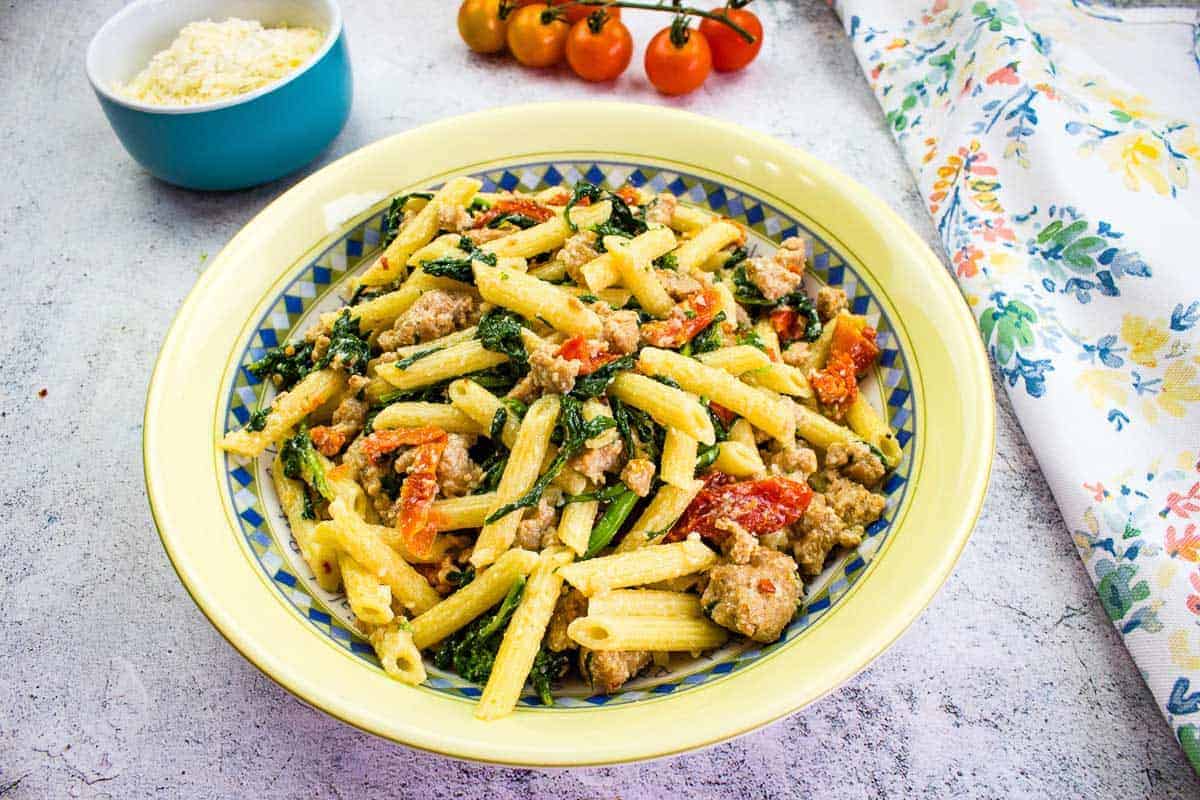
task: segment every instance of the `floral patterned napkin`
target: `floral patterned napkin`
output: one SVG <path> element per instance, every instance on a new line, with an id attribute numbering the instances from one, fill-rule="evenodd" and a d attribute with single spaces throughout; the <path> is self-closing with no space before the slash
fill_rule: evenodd
<path id="1" fill-rule="evenodd" d="M 1194 8 L 1116 10 L 1081 0 L 973 2 L 969 0 L 837 0 L 834 5 L 924 197 L 968 303 L 1109 617 L 1115 624 L 1194 768 L 1200 771 L 1200 226 L 1200 13 Z"/>

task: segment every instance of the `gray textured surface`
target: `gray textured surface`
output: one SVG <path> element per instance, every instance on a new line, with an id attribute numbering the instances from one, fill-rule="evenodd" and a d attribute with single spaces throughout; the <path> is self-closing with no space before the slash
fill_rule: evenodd
<path id="1" fill-rule="evenodd" d="M 765 730 L 700 753 L 645 765 L 548 773 L 481 767 L 414 753 L 350 729 L 297 702 L 235 653 L 191 604 L 161 550 L 144 499 L 139 450 L 144 390 L 159 342 L 180 302 L 212 253 L 290 181 L 239 194 L 200 195 L 173 189 L 146 176 L 119 148 L 85 83 L 81 58 L 88 37 L 120 0 L 82 4 L 24 0 L 0 5 L 0 285 L 6 301 L 0 336 L 0 516 L 5 557 L 0 563 L 0 796 L 5 797 L 576 797 L 989 797 L 1179 797 L 1200 795 L 1200 788 L 1097 602 L 1029 449 L 1003 401 L 991 493 L 977 531 L 952 579 L 913 628 L 862 675 L 815 705 Z M 931 242 L 928 219 L 832 14 L 821 3 L 758 3 L 770 37 L 761 60 L 745 75 L 720 79 L 679 105 L 756 127 L 830 161 L 888 200 Z M 350 2 L 346 10 L 358 85 L 353 120 L 321 163 L 387 134 L 462 111 L 532 100 L 596 96 L 658 103 L 635 64 L 616 92 L 468 56 L 454 37 L 450 2 Z"/>

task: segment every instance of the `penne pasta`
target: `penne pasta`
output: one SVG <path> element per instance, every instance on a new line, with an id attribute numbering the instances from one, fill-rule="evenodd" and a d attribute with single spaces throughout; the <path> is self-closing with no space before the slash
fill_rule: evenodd
<path id="1" fill-rule="evenodd" d="M 451 345 L 415 362 L 403 369 L 396 366 L 395 362 L 376 365 L 376 374 L 397 389 L 414 389 L 496 366 L 507 361 L 507 356 L 485 349 L 479 340 L 470 340 Z"/>
<path id="2" fill-rule="evenodd" d="M 343 392 L 346 386 L 345 374 L 327 367 L 308 374 L 289 391 L 276 395 L 262 430 L 254 431 L 245 428 L 227 433 L 219 443 L 220 447 L 228 452 L 247 457 L 256 457 L 269 446 L 281 440 L 303 421 L 306 416 L 315 411 L 331 398 Z"/>
<path id="3" fill-rule="evenodd" d="M 616 548 L 617 552 L 628 552 L 645 546 L 653 540 L 657 540 L 671 528 L 704 485 L 702 480 L 694 480 L 691 486 L 682 488 L 668 485 L 660 488 L 629 531 Z"/>
<path id="4" fill-rule="evenodd" d="M 434 500 L 431 521 L 439 531 L 470 529 L 482 527 L 490 509 L 494 507 L 496 496 L 494 492 L 472 495 Z"/>
<path id="5" fill-rule="evenodd" d="M 720 646 L 728 639 L 728 631 L 701 617 L 655 616 L 595 616 L 589 610 L 589 615 L 575 620 L 567 627 L 568 636 L 583 647 L 593 650 L 672 652 L 679 651 L 696 653 Z"/>
<path id="6" fill-rule="evenodd" d="M 347 600 L 353 612 L 358 620 L 369 625 L 383 625 L 391 621 L 394 616 L 391 606 L 391 590 L 376 577 L 366 570 L 344 551 L 339 554 L 339 564 Z"/>
<path id="7" fill-rule="evenodd" d="M 570 564 L 558 570 L 564 579 L 588 596 L 612 589 L 643 585 L 699 572 L 709 568 L 717 562 L 718 555 L 696 538 L 668 544 L 651 546 Z"/>
<path id="8" fill-rule="evenodd" d="M 452 405 L 426 402 L 398 402 L 384 408 L 375 417 L 373 427 L 377 430 L 431 426 L 440 428 L 449 433 L 476 434 L 483 432 L 476 422 Z"/>
<path id="9" fill-rule="evenodd" d="M 847 410 L 846 421 L 852 431 L 881 453 L 886 467 L 893 468 L 898 465 L 902 454 L 899 444 L 891 429 L 876 410 L 860 392 Z"/>
<path id="10" fill-rule="evenodd" d="M 676 428 L 706 445 L 715 442 L 715 434 L 710 417 L 693 395 L 636 373 L 624 372 L 617 375 L 609 386 L 609 393 L 623 402 L 647 412 L 657 422 L 667 428 Z"/>
<path id="11" fill-rule="evenodd" d="M 581 556 L 587 551 L 589 539 L 599 508 L 599 501 L 592 500 L 569 503 L 563 507 L 557 531 L 558 540 L 575 552 L 577 556 Z"/>
<path id="12" fill-rule="evenodd" d="M 570 335 L 599 336 L 602 326 L 599 317 L 580 300 L 570 292 L 526 274 L 502 266 L 490 267 L 475 261 L 473 266 L 478 288 L 484 299 L 515 311 L 528 319 L 539 319 L 554 328 Z"/>
<path id="13" fill-rule="evenodd" d="M 764 352 L 748 344 L 722 348 L 698 355 L 696 359 L 707 366 L 722 370 L 733 375 L 741 375 L 752 370 L 768 368 L 772 363 Z"/>
<path id="14" fill-rule="evenodd" d="M 427 676 L 420 652 L 414 643 L 411 628 L 402 621 L 398 623 L 394 622 L 371 632 L 369 639 L 384 670 L 389 676 L 403 683 L 417 685 L 425 681 Z"/>
<path id="15" fill-rule="evenodd" d="M 763 390 L 748 386 L 724 371 L 708 366 L 674 352 L 653 348 L 644 348 L 639 356 L 639 367 L 643 372 L 666 375 L 680 384 L 684 389 L 705 397 L 743 417 L 781 442 L 788 443 L 795 437 L 795 423 L 784 399 Z"/>
<path id="16" fill-rule="evenodd" d="M 468 205 L 482 184 L 476 178 L 458 177 L 448 181 L 420 211 L 400 229 L 395 238 L 360 279 L 361 284 L 369 286 L 385 285 L 402 276 L 405 267 L 411 254 L 431 241 L 437 233 L 440 213 L 442 208 Z"/>
<path id="17" fill-rule="evenodd" d="M 666 433 L 662 452 L 659 477 L 666 484 L 684 489 L 689 488 L 694 482 L 699 441 L 676 428 L 669 428 Z"/>
<path id="18" fill-rule="evenodd" d="M 765 472 L 765 467 L 757 448 L 735 441 L 725 441 L 718 445 L 718 455 L 713 464 L 713 468 L 719 471 L 739 478 L 752 477 Z"/>
<path id="19" fill-rule="evenodd" d="M 699 596 L 694 594 L 650 589 L 617 589 L 593 595 L 588 602 L 588 616 L 641 616 L 698 617 L 703 616 Z"/>
<path id="20" fill-rule="evenodd" d="M 485 243 L 481 249 L 502 258 L 507 257 L 529 258 L 560 247 L 573 233 L 565 217 L 560 214 L 544 222 L 534 226 Z M 589 229 L 606 221 L 611 214 L 611 204 L 608 200 L 588 206 L 577 206 L 571 210 L 571 220 L 578 229 Z"/>
<path id="21" fill-rule="evenodd" d="M 675 250 L 677 271 L 685 274 L 699 269 L 713 254 L 731 244 L 744 239 L 744 231 L 732 222 L 721 220 L 712 223 L 697 231 L 692 238 L 686 241 Z"/>
<path id="22" fill-rule="evenodd" d="M 534 402 L 530 407 L 521 425 L 496 492 L 496 505 L 489 513 L 493 513 L 501 507 L 516 500 L 528 490 L 537 478 L 550 444 L 549 440 L 558 416 L 559 402 L 557 396 L 547 395 Z M 470 560 L 477 569 L 489 565 L 511 546 L 523 511 L 519 508 L 493 523 L 485 524 L 480 532 Z"/>
<path id="23" fill-rule="evenodd" d="M 624 244 L 624 251 L 635 263 L 650 262 L 671 251 L 676 246 L 676 238 L 669 229 L 657 228 L 638 235 Z M 615 256 L 610 253 L 605 253 L 582 266 L 581 271 L 588 289 L 593 292 L 598 293 L 620 282 L 622 278 Z"/>
<path id="24" fill-rule="evenodd" d="M 336 550 L 318 535 L 316 520 L 305 516 L 305 487 L 301 482 L 285 477 L 280 456 L 276 455 L 272 466 L 271 473 L 277 496 L 301 555 L 312 571 L 319 585 L 328 592 L 337 592 L 341 579 Z"/>
<path id="25" fill-rule="evenodd" d="M 514 549 L 503 553 L 492 566 L 480 572 L 475 579 L 456 592 L 413 619 L 411 623 L 414 643 L 421 650 L 431 647 L 465 626 L 502 600 L 514 581 L 529 574 L 538 560 L 538 554 L 524 550 Z"/>
<path id="26" fill-rule="evenodd" d="M 475 711 L 476 718 L 488 720 L 499 718 L 511 712 L 519 700 L 521 690 L 531 669 L 558 599 L 563 580 L 557 573 L 559 567 L 569 563 L 575 556 L 569 548 L 552 546 L 542 552 L 529 577 L 520 602 L 505 632 L 488 680 Z"/>
<path id="27" fill-rule="evenodd" d="M 427 581 L 367 527 L 367 523 L 349 507 L 344 498 L 338 497 L 330 505 L 330 512 L 336 525 L 335 529 L 339 548 L 349 555 L 365 569 L 391 590 L 392 596 L 411 613 L 419 614 L 439 603 L 440 598 Z"/>
<path id="28" fill-rule="evenodd" d="M 642 308 L 653 316 L 661 318 L 666 317 L 671 311 L 675 304 L 658 279 L 650 260 L 633 256 L 625 238 L 608 235 L 603 241 L 623 283 L 632 293 Z"/>
<path id="29" fill-rule="evenodd" d="M 716 221 L 717 217 L 710 212 L 697 207 L 678 203 L 672 215 L 670 227 L 683 233 L 695 233 Z"/>
<path id="30" fill-rule="evenodd" d="M 859 436 L 849 428 L 840 424 L 805 406 L 793 403 L 793 409 L 797 434 L 819 450 L 826 450 L 832 443 L 848 443 L 861 440 Z"/>

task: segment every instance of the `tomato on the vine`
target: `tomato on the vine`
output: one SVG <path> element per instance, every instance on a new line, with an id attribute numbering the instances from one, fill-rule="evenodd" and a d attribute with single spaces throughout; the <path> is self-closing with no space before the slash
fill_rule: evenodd
<path id="1" fill-rule="evenodd" d="M 501 14 L 502 0 L 464 0 L 458 11 L 457 22 L 461 37 L 471 50 L 480 53 L 495 53 L 505 48 L 507 21 Z"/>
<path id="2" fill-rule="evenodd" d="M 585 19 L 599 7 L 597 6 L 575 4 L 569 5 L 574 0 L 550 0 L 550 5 L 554 6 L 561 5 L 567 5 L 565 9 L 566 17 L 569 24 L 573 25 L 581 20 Z M 604 7 L 605 12 L 612 17 L 620 19 L 621 13 L 621 7 L 610 6 L 612 7 Z"/>
<path id="3" fill-rule="evenodd" d="M 519 63 L 531 67 L 548 67 L 560 62 L 563 58 L 569 26 L 544 3 L 536 3 L 520 8 L 512 14 L 508 24 L 507 43 L 510 50 Z"/>
<path id="4" fill-rule="evenodd" d="M 678 18 L 672 25 L 660 31 L 653 37 L 646 50 L 644 63 L 647 76 L 659 92 L 668 95 L 679 95 L 686 94 L 700 87 L 709 75 L 712 67 L 712 54 L 704 33 L 687 28 L 686 19 Z"/>
<path id="5" fill-rule="evenodd" d="M 633 40 L 627 28 L 619 19 L 609 16 L 607 11 L 601 11 L 579 21 L 572 26 L 566 43 L 566 55 L 568 62 L 575 73 L 587 81 L 598 82 L 613 80 L 623 73 L 631 61 L 633 50 Z"/>
<path id="6" fill-rule="evenodd" d="M 763 32 L 761 23 L 753 12 L 740 8 L 722 8 L 712 13 L 739 25 L 754 37 L 754 43 L 747 42 L 737 31 L 725 24 L 716 20 L 704 19 L 698 27 L 707 39 L 711 49 L 713 66 L 717 70 L 723 72 L 737 71 L 748 65 L 758 54 L 761 48 Z"/>

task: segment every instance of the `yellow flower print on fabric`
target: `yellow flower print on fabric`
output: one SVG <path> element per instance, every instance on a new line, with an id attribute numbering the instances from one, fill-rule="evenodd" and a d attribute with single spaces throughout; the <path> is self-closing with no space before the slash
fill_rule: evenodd
<path id="1" fill-rule="evenodd" d="M 1127 314 L 1123 317 L 1120 334 L 1122 339 L 1131 346 L 1129 357 L 1134 363 L 1147 367 L 1157 367 L 1157 352 L 1169 341 L 1169 334 L 1164 320 L 1150 321 L 1143 317 L 1132 314 Z"/>
<path id="2" fill-rule="evenodd" d="M 1132 191 L 1139 191 L 1144 181 L 1159 194 L 1165 195 L 1170 193 L 1170 184 L 1166 174 L 1165 151 L 1153 137 L 1144 132 L 1134 131 L 1106 138 L 1096 149 L 1111 171 L 1121 174 L 1126 187 Z M 1186 182 L 1186 171 L 1182 174 Z"/>
<path id="3" fill-rule="evenodd" d="M 1182 362 L 1175 362 L 1166 369 L 1163 379 L 1163 389 L 1156 399 L 1163 411 L 1172 416 L 1182 418 L 1186 412 L 1185 403 L 1193 403 L 1200 402 L 1200 386 L 1194 382 L 1198 371 L 1195 366 Z"/>
<path id="4" fill-rule="evenodd" d="M 1129 394 L 1124 375 L 1116 371 L 1098 368 L 1085 369 L 1076 379 L 1076 388 L 1089 397 L 1094 408 L 1101 409 L 1115 405 L 1122 405 L 1127 402 Z"/>

